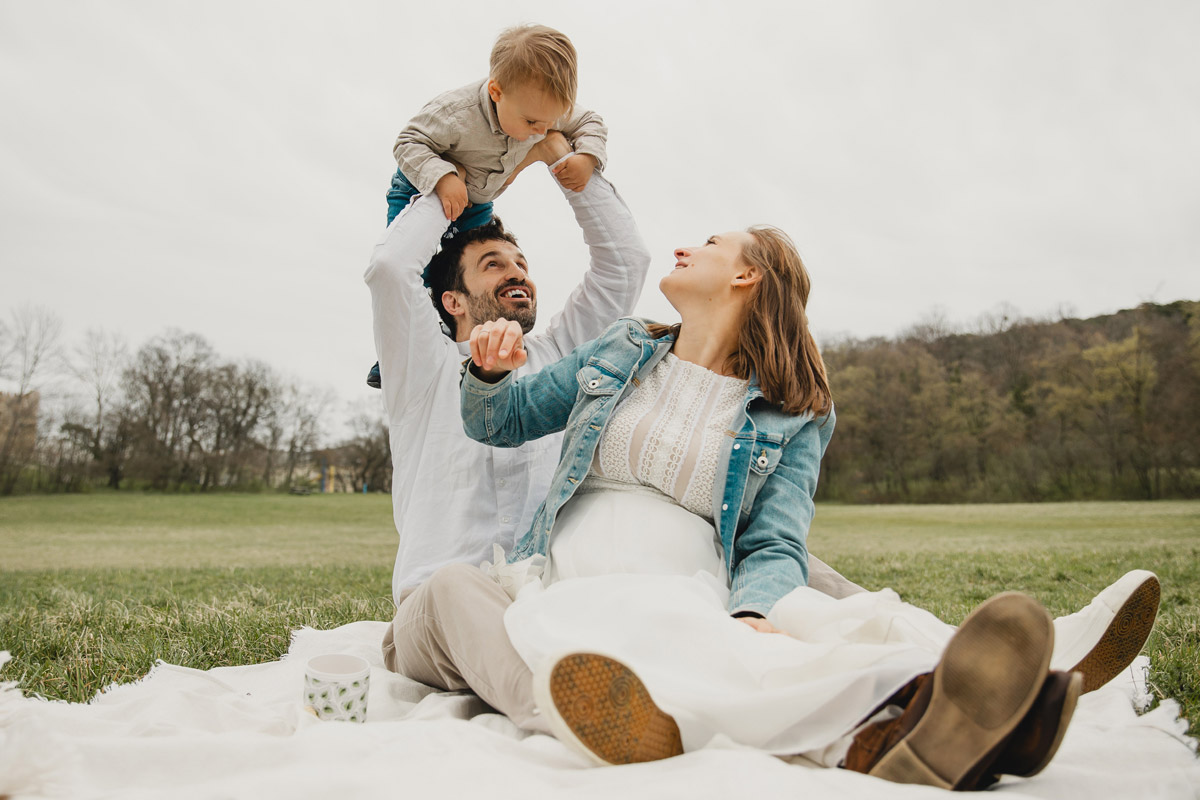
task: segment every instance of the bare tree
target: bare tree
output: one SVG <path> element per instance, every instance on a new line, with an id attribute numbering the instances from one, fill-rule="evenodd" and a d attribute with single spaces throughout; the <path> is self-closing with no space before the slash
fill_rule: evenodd
<path id="1" fill-rule="evenodd" d="M 948 313 L 944 306 L 937 305 L 933 307 L 920 317 L 917 322 L 901 333 L 899 338 L 913 340 L 928 345 L 957 332 L 955 325 L 950 321 Z"/>
<path id="2" fill-rule="evenodd" d="M 293 485 L 298 467 L 319 446 L 323 433 L 323 423 L 333 399 L 330 393 L 293 382 L 285 389 L 281 426 L 286 442 L 284 485 L 289 488 Z"/>
<path id="3" fill-rule="evenodd" d="M 141 348 L 123 374 L 123 384 L 134 425 L 135 447 L 142 471 L 150 478 L 151 486 L 161 489 L 199 481 L 207 420 L 203 394 L 214 359 L 212 348 L 203 337 L 175 330 L 153 339 Z"/>
<path id="4" fill-rule="evenodd" d="M 128 348 L 123 338 L 118 333 L 91 328 L 86 331 L 83 341 L 74 348 L 66 361 L 66 370 L 87 393 L 92 412 L 87 423 L 72 423 L 72 435 L 89 450 L 94 461 L 104 472 L 108 486 L 114 489 L 119 488 L 129 444 L 128 417 L 119 403 L 121 394 L 120 377 L 128 363 Z"/>
<path id="5" fill-rule="evenodd" d="M 0 494 L 11 494 L 23 469 L 35 451 L 37 439 L 37 422 L 41 382 L 57 355 L 62 323 L 50 310 L 40 307 L 22 306 L 10 314 L 10 323 L 0 327 L 0 381 L 8 385 L 11 391 L 0 394 Z"/>
<path id="6" fill-rule="evenodd" d="M 250 361 L 243 365 L 225 364 L 211 369 L 205 389 L 205 399 L 211 421 L 208 433 L 206 462 L 201 487 L 205 489 L 223 484 L 230 487 L 244 485 L 249 457 L 263 446 L 257 437 L 271 402 L 271 393 L 276 385 L 271 369 L 262 362 Z"/>
<path id="7" fill-rule="evenodd" d="M 362 410 L 350 421 L 354 437 L 336 448 L 340 469 L 349 472 L 350 488 L 354 491 L 362 491 L 364 487 L 378 491 L 390 491 L 392 475 L 388 424 L 381 412 Z"/>

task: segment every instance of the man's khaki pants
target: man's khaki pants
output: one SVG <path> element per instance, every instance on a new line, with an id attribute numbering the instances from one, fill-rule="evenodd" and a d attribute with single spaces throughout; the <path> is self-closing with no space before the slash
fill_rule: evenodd
<path id="1" fill-rule="evenodd" d="M 383 642 L 384 662 L 388 669 L 425 684 L 449 690 L 470 690 L 525 730 L 550 732 L 533 706 L 532 673 L 510 643 L 502 618 L 511 601 L 504 589 L 477 567 L 464 564 L 452 564 L 437 570 L 429 579 L 403 597 Z"/>

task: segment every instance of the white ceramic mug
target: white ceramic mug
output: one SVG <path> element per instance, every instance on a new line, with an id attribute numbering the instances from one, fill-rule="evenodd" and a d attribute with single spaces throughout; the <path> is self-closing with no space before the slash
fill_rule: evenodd
<path id="1" fill-rule="evenodd" d="M 311 658 L 306 664 L 303 703 L 321 719 L 360 722 L 366 721 L 370 668 L 368 662 L 360 657 L 343 654 L 327 654 Z"/>

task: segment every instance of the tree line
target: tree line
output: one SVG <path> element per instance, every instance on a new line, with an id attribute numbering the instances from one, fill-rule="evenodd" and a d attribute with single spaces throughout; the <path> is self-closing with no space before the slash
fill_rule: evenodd
<path id="1" fill-rule="evenodd" d="M 983 317 L 972 332 L 955 331 L 936 313 L 895 339 L 841 340 L 823 347 L 837 410 L 836 430 L 822 469 L 820 497 L 851 502 L 956 502 L 1200 497 L 1200 303 L 1182 301 L 1164 305 L 1145 303 L 1136 308 L 1086 320 L 1037 321 L 1002 312 Z"/>
<path id="2" fill-rule="evenodd" d="M 166 491 L 269 490 L 310 491 L 321 484 L 344 491 L 390 491 L 390 459 L 386 427 L 379 408 L 357 411 L 350 420 L 350 434 L 331 444 L 327 430 L 335 399 L 331 393 L 281 376 L 262 361 L 223 359 L 201 335 L 173 330 L 150 339 L 132 354 L 118 335 L 92 329 L 73 347 L 62 346 L 60 321 L 44 309 L 20 308 L 0 323 L 0 489 L 0 493 L 76 491 L 102 485 L 114 490 L 138 488 Z"/>
<path id="3" fill-rule="evenodd" d="M 822 348 L 837 410 L 836 432 L 823 463 L 818 499 L 848 502 L 987 502 L 1089 499 L 1145 499 L 1200 496 L 1200 302 L 1150 304 L 1093 319 L 1032 320 L 1004 311 L 984 316 L 969 330 L 957 330 L 936 312 L 895 338 L 827 340 Z M 95 486 L 165 490 L 311 490 L 323 479 L 343 491 L 390 491 L 391 467 L 386 424 L 378 407 L 354 413 L 347 434 L 331 444 L 324 424 L 335 401 L 330 393 L 280 376 L 263 362 L 224 360 L 200 335 L 169 330 L 130 353 L 118 336 L 91 330 L 72 348 L 61 347 L 59 321 L 43 310 L 18 309 L 0 329 L 0 492 L 75 491 Z"/>

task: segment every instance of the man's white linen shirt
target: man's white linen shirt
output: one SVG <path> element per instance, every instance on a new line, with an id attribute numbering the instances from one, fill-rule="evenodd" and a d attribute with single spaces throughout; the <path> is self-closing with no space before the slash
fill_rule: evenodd
<path id="1" fill-rule="evenodd" d="M 561 433 L 547 436 L 513 449 L 493 448 L 470 440 L 463 431 L 459 397 L 460 368 L 469 353 L 469 343 L 453 341 L 442 332 L 440 319 L 422 282 L 422 272 L 435 253 L 448 223 L 436 194 L 418 197 L 394 220 L 376 246 L 364 279 L 371 290 L 375 340 L 389 425 L 393 473 L 393 510 L 399 543 L 393 578 L 393 595 L 398 604 L 402 590 L 417 585 L 446 563 L 492 561 L 493 543 L 510 550 L 516 536 L 525 532 L 548 490 L 561 446 Z M 525 337 L 528 360 L 517 376 L 535 371 L 599 335 L 613 321 L 632 312 L 644 284 L 650 257 L 630 212 L 613 187 L 597 172 L 580 194 L 561 188 L 569 201 L 590 252 L 590 267 L 559 313 L 554 315 L 545 331 Z"/>

